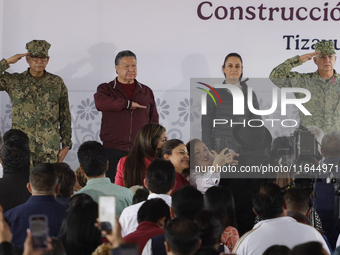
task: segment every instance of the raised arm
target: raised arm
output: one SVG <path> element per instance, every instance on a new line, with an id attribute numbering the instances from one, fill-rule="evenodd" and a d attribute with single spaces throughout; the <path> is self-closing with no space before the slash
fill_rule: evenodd
<path id="1" fill-rule="evenodd" d="M 290 87 L 299 86 L 302 84 L 298 82 L 292 82 L 290 78 L 301 78 L 304 76 L 303 75 L 297 72 L 291 72 L 292 69 L 297 66 L 301 65 L 305 62 L 310 60 L 315 56 L 321 52 L 312 52 L 314 53 L 310 53 L 299 56 L 298 55 L 294 57 L 287 60 L 283 63 L 273 69 L 269 77 L 272 82 L 279 87 Z"/>
<path id="2" fill-rule="evenodd" d="M 10 64 L 13 64 L 20 60 L 22 58 L 28 55 L 30 53 L 25 53 L 23 54 L 17 54 L 7 59 L 2 59 L 0 62 L 0 90 L 6 90 L 9 94 L 10 92 L 10 85 L 12 84 L 11 80 L 14 79 L 15 79 L 14 74 L 10 74 L 4 71 L 7 70 L 10 66 Z"/>
<path id="3" fill-rule="evenodd" d="M 311 59 L 320 53 L 320 51 L 317 52 L 309 53 L 299 56 L 301 62 L 304 63 L 307 61 L 311 60 Z"/>

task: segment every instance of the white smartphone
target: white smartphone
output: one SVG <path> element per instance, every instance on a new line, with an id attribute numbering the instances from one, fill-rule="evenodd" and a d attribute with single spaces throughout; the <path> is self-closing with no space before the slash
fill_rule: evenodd
<path id="1" fill-rule="evenodd" d="M 46 215 L 31 215 L 29 218 L 29 226 L 32 234 L 33 244 L 34 249 L 46 249 L 47 247 L 48 227 L 48 219 Z"/>
<path id="2" fill-rule="evenodd" d="M 116 200 L 114 196 L 100 196 L 99 199 L 99 217 L 100 229 L 103 230 L 111 230 L 113 229 L 115 225 L 116 209 Z"/>

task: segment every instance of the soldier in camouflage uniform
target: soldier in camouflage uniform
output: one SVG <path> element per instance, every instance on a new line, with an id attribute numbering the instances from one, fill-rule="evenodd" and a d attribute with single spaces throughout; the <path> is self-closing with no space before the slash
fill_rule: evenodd
<path id="1" fill-rule="evenodd" d="M 8 93 L 12 103 L 12 128 L 21 130 L 28 135 L 30 143 L 31 159 L 31 163 L 35 165 L 42 162 L 48 162 L 53 163 L 57 162 L 62 162 L 72 145 L 71 137 L 72 133 L 71 126 L 71 116 L 69 108 L 68 95 L 67 88 L 60 77 L 44 71 L 49 61 L 48 51 L 50 44 L 43 40 L 34 40 L 26 44 L 27 53 L 23 54 L 17 54 L 7 59 L 0 60 L 0 90 L 4 90 Z M 23 57 L 25 57 L 29 67 L 25 72 L 11 74 L 4 71 L 10 67 L 9 65 L 15 63 Z M 60 141 L 62 144 L 62 149 L 60 149 Z"/>
<path id="2" fill-rule="evenodd" d="M 304 88 L 310 91 L 311 95 L 311 99 L 306 103 L 304 105 L 311 115 L 304 115 L 300 110 L 300 123 L 305 126 L 316 126 L 320 128 L 326 133 L 333 131 L 340 131 L 340 77 L 333 68 L 335 64 L 336 59 L 333 41 L 320 41 L 315 46 L 315 52 L 293 57 L 275 68 L 273 70 L 270 75 L 271 81 L 279 87 L 291 87 Z M 307 61 L 313 59 L 318 68 L 317 72 L 311 73 L 302 74 L 297 72 L 291 72 L 291 69 Z M 306 95 L 299 93 L 295 93 L 296 98 L 304 98 Z"/>

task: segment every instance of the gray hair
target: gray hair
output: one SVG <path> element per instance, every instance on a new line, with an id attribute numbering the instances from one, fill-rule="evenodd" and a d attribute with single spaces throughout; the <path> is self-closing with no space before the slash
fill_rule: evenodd
<path id="1" fill-rule="evenodd" d="M 340 157 L 340 132 L 338 131 L 334 131 L 330 132 L 323 137 L 321 144 L 322 153 L 325 158 L 336 157 Z"/>

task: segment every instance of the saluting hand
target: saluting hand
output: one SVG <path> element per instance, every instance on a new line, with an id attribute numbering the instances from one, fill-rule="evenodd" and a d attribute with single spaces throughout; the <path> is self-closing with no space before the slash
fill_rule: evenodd
<path id="1" fill-rule="evenodd" d="M 23 57 L 27 56 L 28 54 L 29 56 L 29 53 L 26 53 L 22 54 L 17 54 L 7 59 L 6 60 L 8 64 L 13 64 L 15 63 Z"/>
<path id="2" fill-rule="evenodd" d="M 307 61 L 312 59 L 312 58 L 320 53 L 320 51 L 316 51 L 318 52 L 308 53 L 300 56 L 300 59 L 302 63 L 303 63 Z"/>

